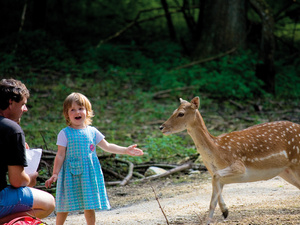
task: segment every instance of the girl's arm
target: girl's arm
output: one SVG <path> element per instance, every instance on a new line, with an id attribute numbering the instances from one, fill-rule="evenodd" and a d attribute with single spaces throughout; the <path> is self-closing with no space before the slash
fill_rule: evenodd
<path id="1" fill-rule="evenodd" d="M 104 139 L 102 139 L 98 144 L 98 146 L 104 150 L 104 151 L 117 154 L 127 154 L 133 156 L 139 156 L 143 155 L 143 151 L 141 149 L 137 148 L 136 149 L 137 145 L 135 144 L 128 147 L 124 147 L 114 144 L 112 144 L 108 142 Z"/>
<path id="2" fill-rule="evenodd" d="M 58 175 L 59 172 L 61 168 L 65 158 L 66 148 L 67 147 L 59 146 L 58 144 L 58 150 L 55 158 L 53 172 L 52 176 L 48 179 L 45 183 L 46 188 L 50 188 L 52 183 L 57 181 Z"/>

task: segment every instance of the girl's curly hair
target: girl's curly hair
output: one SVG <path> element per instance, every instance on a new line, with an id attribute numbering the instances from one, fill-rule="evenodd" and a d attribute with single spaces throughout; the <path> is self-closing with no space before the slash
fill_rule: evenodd
<path id="1" fill-rule="evenodd" d="M 71 125 L 70 119 L 68 115 L 68 109 L 72 107 L 72 103 L 74 102 L 81 106 L 85 107 L 87 115 L 86 116 L 85 125 L 89 125 L 92 124 L 92 117 L 94 117 L 94 113 L 92 109 L 92 106 L 90 102 L 87 97 L 80 93 L 72 92 L 65 100 L 63 106 L 63 114 L 65 118 L 67 126 Z"/>

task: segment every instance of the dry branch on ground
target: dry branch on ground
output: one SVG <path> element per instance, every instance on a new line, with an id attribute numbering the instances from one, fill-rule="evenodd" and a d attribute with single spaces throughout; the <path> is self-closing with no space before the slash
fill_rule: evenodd
<path id="1" fill-rule="evenodd" d="M 169 164 L 163 163 L 165 164 L 159 163 L 146 163 L 138 165 L 135 165 L 131 162 L 127 160 L 116 158 L 113 156 L 98 156 L 99 160 L 103 161 L 104 160 L 109 160 L 114 163 L 119 164 L 123 164 L 126 166 L 127 174 L 123 176 L 124 172 L 124 167 L 121 167 L 123 171 L 118 171 L 118 169 L 107 166 L 108 165 L 102 167 L 103 172 L 116 180 L 112 181 L 107 181 L 106 184 L 111 186 L 118 185 L 123 186 L 128 184 L 133 181 L 138 182 L 142 182 L 161 178 L 169 176 L 175 173 L 181 172 L 185 171 L 189 169 L 200 170 L 207 170 L 203 165 L 195 164 L 190 161 L 184 163 L 179 165 Z M 43 150 L 40 167 L 45 167 L 49 174 L 53 173 L 52 172 L 52 167 L 56 154 L 56 152 L 52 150 Z M 143 170 L 143 171 L 152 166 L 160 167 L 168 169 L 165 173 L 157 175 L 151 175 L 153 176 L 146 177 L 142 174 L 133 169 Z M 41 176 L 39 180 L 45 180 L 49 178 L 45 176 Z M 44 189 L 44 186 L 37 186 L 37 188 Z"/>

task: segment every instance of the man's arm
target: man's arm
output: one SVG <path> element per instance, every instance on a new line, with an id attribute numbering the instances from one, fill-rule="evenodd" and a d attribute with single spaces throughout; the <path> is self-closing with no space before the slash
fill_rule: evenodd
<path id="1" fill-rule="evenodd" d="M 29 175 L 26 173 L 23 166 L 15 165 L 17 166 L 8 166 L 8 175 L 10 184 L 14 187 L 17 188 L 24 186 L 28 186 L 32 187 L 35 185 L 38 174 L 37 171 L 35 174 Z"/>

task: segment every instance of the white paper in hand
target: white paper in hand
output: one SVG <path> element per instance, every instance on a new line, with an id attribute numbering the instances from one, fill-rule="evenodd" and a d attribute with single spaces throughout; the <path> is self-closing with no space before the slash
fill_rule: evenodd
<path id="1" fill-rule="evenodd" d="M 40 161 L 42 153 L 42 149 L 26 149 L 26 155 L 28 167 L 24 167 L 26 173 L 28 174 L 32 174 L 36 172 L 38 168 Z"/>

